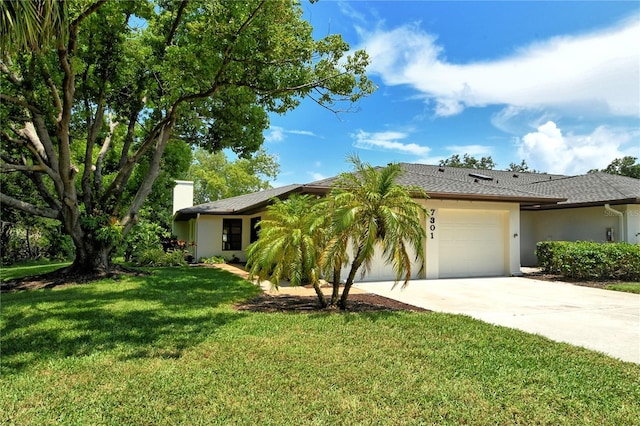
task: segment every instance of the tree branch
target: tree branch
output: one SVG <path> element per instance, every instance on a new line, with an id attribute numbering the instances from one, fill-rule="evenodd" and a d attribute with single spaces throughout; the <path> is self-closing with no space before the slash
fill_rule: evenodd
<path id="1" fill-rule="evenodd" d="M 23 82 L 23 80 L 11 71 L 5 63 L 4 61 L 0 60 L 0 71 L 2 71 L 7 76 L 9 80 L 13 85 L 17 87 L 21 87 Z"/>
<path id="2" fill-rule="evenodd" d="M 40 114 L 39 110 L 34 106 L 25 101 L 18 98 L 1 93 L 0 94 L 0 98 L 9 102 L 16 105 L 21 106 L 36 114 Z"/>
<path id="3" fill-rule="evenodd" d="M 185 10 L 189 2 L 188 0 L 184 0 L 180 2 L 180 3 L 176 17 L 173 22 L 172 26 L 168 34 L 165 44 L 165 46 L 169 46 L 172 42 L 176 32 Z"/>
<path id="4" fill-rule="evenodd" d="M 98 0 L 85 9 L 71 24 L 72 29 L 73 27 L 77 28 L 81 22 L 93 13 L 105 3 L 106 3 L 106 0 Z"/>
<path id="5" fill-rule="evenodd" d="M 0 170 L 7 172 L 12 172 L 16 171 L 21 172 L 44 172 L 44 166 L 40 165 L 25 165 L 9 163 L 4 162 L 0 164 Z M 7 161 L 6 160 L 3 155 L 3 160 Z"/>
<path id="6" fill-rule="evenodd" d="M 208 97 L 215 93 L 220 89 L 220 85 L 222 74 L 227 68 L 232 59 L 231 56 L 231 51 L 240 34 L 247 28 L 255 18 L 260 10 L 266 3 L 267 0 L 262 0 L 232 36 L 230 42 L 227 46 L 223 55 L 223 61 L 214 78 L 212 86 L 205 91 L 184 96 L 178 99 L 173 105 L 172 110 L 176 110 L 178 106 L 184 102 L 187 102 Z"/>
<path id="7" fill-rule="evenodd" d="M 5 205 L 12 208 L 19 210 L 32 215 L 54 219 L 58 219 L 60 211 L 59 209 L 55 209 L 44 207 L 36 206 L 30 203 L 28 203 L 10 196 L 0 192 L 0 202 Z"/>
<path id="8" fill-rule="evenodd" d="M 53 98 L 55 108 L 58 110 L 58 115 L 56 119 L 58 122 L 61 118 L 62 110 L 62 103 L 59 94 L 58 90 L 54 83 L 48 68 L 43 61 L 39 61 L 40 63 L 40 67 L 43 78 L 49 88 Z"/>
<path id="9" fill-rule="evenodd" d="M 102 187 L 102 167 L 104 158 L 110 147 L 111 142 L 114 130 L 119 123 L 113 119 L 111 114 L 109 114 L 109 131 L 103 142 L 102 146 L 98 154 L 96 161 L 96 166 L 94 174 L 94 187 L 99 191 Z"/>
<path id="10" fill-rule="evenodd" d="M 165 127 L 161 129 L 157 139 L 155 149 L 149 167 L 149 169 L 134 198 L 129 207 L 127 212 L 121 221 L 124 233 L 128 232 L 134 224 L 139 210 L 147 197 L 151 191 L 154 182 L 160 172 L 160 162 L 170 136 L 170 131 L 173 127 L 174 121 L 169 121 Z"/>

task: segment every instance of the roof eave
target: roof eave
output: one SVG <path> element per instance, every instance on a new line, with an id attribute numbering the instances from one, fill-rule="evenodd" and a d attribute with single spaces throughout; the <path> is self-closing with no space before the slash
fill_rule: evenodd
<path id="1" fill-rule="evenodd" d="M 541 203 L 536 203 L 536 205 L 522 207 L 526 210 L 540 210 L 563 209 L 575 208 L 588 207 L 593 207 L 604 206 L 605 204 L 614 205 L 640 204 L 640 198 L 627 198 L 629 199 L 608 200 L 594 201 L 590 202 L 568 203 L 563 203 L 548 205 Z"/>

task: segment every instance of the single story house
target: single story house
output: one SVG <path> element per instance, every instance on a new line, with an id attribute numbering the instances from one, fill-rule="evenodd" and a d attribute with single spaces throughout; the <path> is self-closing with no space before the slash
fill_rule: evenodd
<path id="1" fill-rule="evenodd" d="M 424 267 L 418 278 L 436 279 L 441 278 L 519 275 L 521 266 L 535 266 L 537 262 L 535 254 L 536 242 L 548 240 L 622 241 L 640 244 L 640 180 L 622 176 L 598 173 L 575 176 L 473 169 L 402 163 L 403 172 L 399 184 L 418 186 L 430 196 L 427 200 L 418 199 L 430 213 L 425 224 L 427 235 L 425 244 L 426 264 L 414 267 L 415 272 Z M 258 238 L 255 226 L 274 197 L 284 199 L 293 193 L 326 194 L 335 177 L 306 184 L 295 184 L 195 206 L 191 205 L 193 191 L 191 183 L 182 181 L 176 185 L 173 231 L 181 239 L 195 243 L 193 256 L 197 259 L 216 255 L 244 260 L 246 247 Z M 364 279 L 369 280 L 388 280 L 394 277 L 391 267 L 380 260 Z"/>

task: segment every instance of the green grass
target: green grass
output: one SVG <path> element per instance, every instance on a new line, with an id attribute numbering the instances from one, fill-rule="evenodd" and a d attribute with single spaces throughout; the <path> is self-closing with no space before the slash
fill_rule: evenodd
<path id="1" fill-rule="evenodd" d="M 101 425 L 248 424 L 283 425 L 294 424 L 380 424 L 385 425 L 422 424 L 636 424 L 640 415 L 640 366 L 522 332 L 483 323 L 464 316 L 429 313 L 266 314 L 234 311 L 232 304 L 258 294 L 255 286 L 221 270 L 188 267 L 154 270 L 153 276 L 124 278 L 50 290 L 3 294 L 1 316 L 0 424 L 96 424 Z"/>
<path id="2" fill-rule="evenodd" d="M 4 281 L 34 275 L 44 274 L 71 264 L 71 262 L 65 262 L 38 260 L 34 261 L 24 262 L 14 266 L 0 266 L 0 280 Z"/>
<path id="3" fill-rule="evenodd" d="M 606 289 L 631 293 L 640 294 L 640 283 L 636 282 L 631 282 L 629 283 L 625 283 L 611 284 L 606 286 Z"/>

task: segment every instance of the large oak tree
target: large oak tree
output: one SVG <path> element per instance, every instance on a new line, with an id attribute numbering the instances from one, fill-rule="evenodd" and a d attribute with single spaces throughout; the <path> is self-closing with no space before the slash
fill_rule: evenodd
<path id="1" fill-rule="evenodd" d="M 78 0 L 74 1 L 36 0 L 29 2 L 2 2 L 0 21 L 2 56 L 0 60 L 0 113 L 2 144 L 0 166 L 3 173 L 19 173 L 37 189 L 38 198 L 26 200 L 3 189 L 1 196 L 2 208 L 12 208 L 30 214 L 59 220 L 75 244 L 76 256 L 69 273 L 100 274 L 110 272 L 112 251 L 131 228 L 163 166 L 165 148 L 171 139 L 179 139 L 214 152 L 228 147 L 242 157 L 260 148 L 270 112 L 284 113 L 296 107 L 304 96 L 314 99 L 320 105 L 335 111 L 346 108 L 375 89 L 365 73 L 368 57 L 364 51 L 349 52 L 349 47 L 338 34 L 314 41 L 310 24 L 302 18 L 302 8 L 295 0 L 197 1 L 130 1 Z"/>

